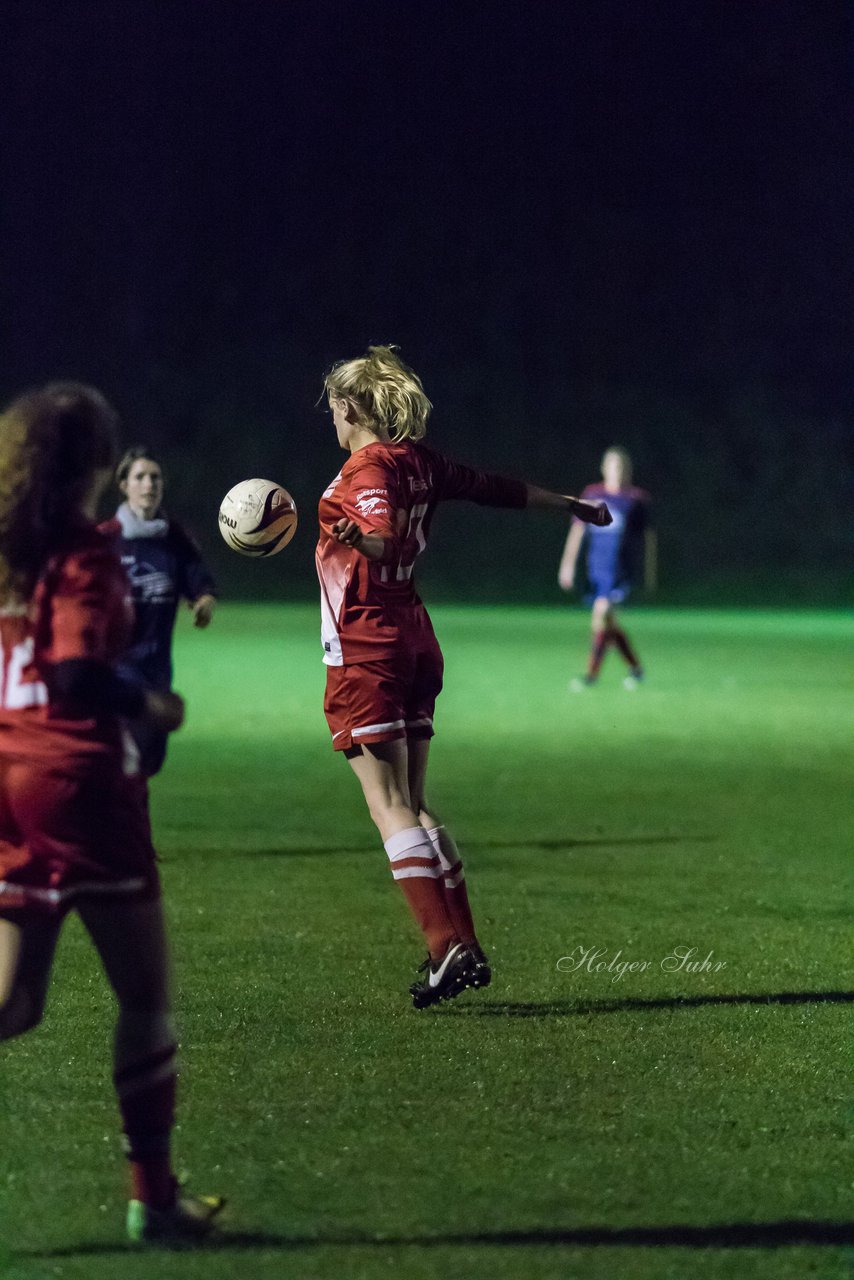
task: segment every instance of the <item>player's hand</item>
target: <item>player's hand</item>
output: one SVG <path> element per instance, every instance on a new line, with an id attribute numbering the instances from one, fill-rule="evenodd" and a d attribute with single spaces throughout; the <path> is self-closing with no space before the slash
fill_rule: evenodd
<path id="1" fill-rule="evenodd" d="M 569 496 L 570 509 L 579 520 L 601 527 L 608 526 L 613 522 L 613 518 L 605 502 L 597 503 L 591 503 Z"/>
<path id="2" fill-rule="evenodd" d="M 191 607 L 194 617 L 194 626 L 200 628 L 204 628 L 208 626 L 212 619 L 216 604 L 216 598 L 210 594 L 204 594 L 191 603 Z"/>
<path id="3" fill-rule="evenodd" d="M 145 715 L 157 728 L 168 733 L 174 732 L 183 724 L 185 716 L 185 704 L 183 698 L 176 693 L 151 690 L 145 690 Z"/>
<path id="4" fill-rule="evenodd" d="M 364 536 L 361 530 L 355 521 L 344 518 L 340 518 L 332 527 L 332 535 L 340 542 L 351 547 L 358 548 Z"/>
<path id="5" fill-rule="evenodd" d="M 575 575 L 574 569 L 566 569 L 560 568 L 558 575 L 558 582 L 561 589 L 567 592 L 571 591 L 574 587 Z"/>

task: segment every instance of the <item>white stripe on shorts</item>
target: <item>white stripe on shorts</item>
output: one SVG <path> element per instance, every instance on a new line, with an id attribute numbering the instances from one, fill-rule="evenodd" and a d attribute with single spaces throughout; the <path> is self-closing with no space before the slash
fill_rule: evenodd
<path id="1" fill-rule="evenodd" d="M 82 894 L 103 894 L 136 892 L 144 888 L 147 882 L 143 877 L 120 881 L 115 880 L 100 882 L 80 882 L 62 890 L 33 887 L 27 885 L 0 881 L 0 907 L 4 894 L 53 906 L 57 906 L 74 896 Z"/>
<path id="2" fill-rule="evenodd" d="M 360 736 L 404 728 L 406 723 L 402 719 L 390 722 L 358 727 L 351 730 L 351 735 L 354 739 Z"/>

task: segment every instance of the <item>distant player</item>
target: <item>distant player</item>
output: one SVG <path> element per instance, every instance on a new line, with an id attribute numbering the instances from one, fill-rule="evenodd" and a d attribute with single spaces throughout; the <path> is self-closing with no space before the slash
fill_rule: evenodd
<path id="1" fill-rule="evenodd" d="M 457 995 L 467 987 L 485 987 L 492 977 L 488 961 L 478 941 L 468 899 L 462 861 L 453 839 L 424 795 L 435 701 L 442 687 L 443 659 L 427 613 L 414 587 L 415 560 L 425 550 L 435 509 L 442 500 L 463 499 L 498 508 L 550 507 L 605 524 L 610 518 L 606 508 L 454 463 L 421 443 L 431 406 L 418 377 L 389 347 L 370 347 L 366 356 L 336 364 L 323 383 L 340 445 L 351 456 L 321 497 L 317 564 L 321 587 L 322 637 L 327 674 L 325 710 L 334 749 L 343 751 L 361 784 L 367 805 L 383 840 L 393 876 L 406 898 L 428 948 L 422 979 L 409 988 L 417 1009 Z"/>
<path id="2" fill-rule="evenodd" d="M 101 530 L 117 537 L 122 563 L 130 580 L 134 611 L 134 623 L 130 643 L 118 666 L 121 674 L 144 689 L 166 692 L 173 686 L 172 640 L 179 601 L 186 598 L 194 616 L 194 626 L 204 628 L 210 624 L 216 604 L 216 586 L 197 546 L 180 525 L 163 510 L 164 477 L 161 463 L 145 445 L 136 445 L 125 452 L 116 469 L 116 483 L 125 497 L 113 520 L 102 525 Z M 168 735 L 146 720 L 137 720 L 130 727 L 140 752 L 142 771 L 150 778 L 160 771 L 166 755 Z"/>
<path id="3" fill-rule="evenodd" d="M 66 913 L 75 908 L 94 943 L 118 1003 L 113 1077 L 123 1124 L 132 1190 L 126 1228 L 134 1241 L 195 1239 L 207 1233 L 222 1201 L 180 1196 L 169 1156 L 176 1087 L 176 1035 L 171 1013 L 168 958 L 158 875 L 150 836 L 146 784 L 124 723 L 146 718 L 165 734 L 181 726 L 184 703 L 175 693 L 144 690 L 115 672 L 132 620 L 127 580 L 108 539 L 96 529 L 92 516 L 113 470 L 116 414 L 96 390 L 77 384 L 57 384 L 19 398 L 0 418 L 0 898 L 0 1041 L 21 1035 L 41 1022 L 56 946 Z M 74 1087 L 71 1075 L 62 1082 L 59 1100 L 64 1108 Z M 52 1134 L 32 1134 L 49 1149 Z"/>
<path id="4" fill-rule="evenodd" d="M 562 590 L 571 591 L 576 584 L 579 557 L 583 547 L 586 551 L 586 574 L 590 590 L 586 599 L 592 599 L 591 645 L 586 674 L 571 681 L 571 688 L 576 691 L 595 684 L 609 645 L 614 644 L 630 669 L 623 682 L 627 689 L 636 689 L 643 676 L 643 666 L 617 616 L 616 606 L 626 601 L 634 585 L 643 576 L 649 589 L 655 586 L 655 538 L 649 524 L 649 493 L 632 485 L 632 465 L 628 452 L 617 446 L 611 446 L 602 458 L 603 483 L 586 486 L 582 496 L 587 501 L 606 501 L 614 519 L 608 527 L 598 528 L 574 519 L 569 531 L 559 569 L 558 579 Z"/>

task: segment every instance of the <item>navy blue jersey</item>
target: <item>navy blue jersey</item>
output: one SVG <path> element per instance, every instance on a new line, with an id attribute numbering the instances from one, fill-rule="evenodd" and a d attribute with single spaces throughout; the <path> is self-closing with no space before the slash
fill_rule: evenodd
<path id="1" fill-rule="evenodd" d="M 613 518 L 612 524 L 605 527 L 585 525 L 585 538 L 587 573 L 594 594 L 618 600 L 624 598 L 642 574 L 645 530 L 647 526 L 650 495 L 644 490 L 631 486 L 626 486 L 616 493 L 605 489 L 604 484 L 588 485 L 581 496 L 586 501 L 597 502 L 606 501 Z"/>
<path id="2" fill-rule="evenodd" d="M 178 523 L 171 519 L 139 520 L 127 511 L 127 504 L 123 504 L 114 520 L 101 527 L 115 534 L 116 547 L 130 582 L 135 618 L 130 643 L 120 662 L 122 672 L 153 688 L 167 689 L 171 686 L 172 668 L 171 645 L 178 604 L 182 598 L 193 602 L 203 594 L 216 594 L 215 581 L 203 561 L 199 548 Z"/>

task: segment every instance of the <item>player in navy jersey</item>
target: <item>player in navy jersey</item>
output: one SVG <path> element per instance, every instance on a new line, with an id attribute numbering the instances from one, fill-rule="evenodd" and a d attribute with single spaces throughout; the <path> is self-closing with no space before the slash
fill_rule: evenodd
<path id="1" fill-rule="evenodd" d="M 112 474 L 117 417 L 99 392 L 78 384 L 56 384 L 17 399 L 0 420 L 0 1041 L 21 1035 L 41 1022 L 57 942 L 67 912 L 76 910 L 96 948 L 118 1004 L 113 1078 L 123 1124 L 132 1190 L 126 1229 L 134 1241 L 195 1239 L 207 1233 L 222 1201 L 180 1196 L 169 1156 L 176 1092 L 176 1036 L 171 1010 L 169 966 L 159 882 L 148 818 L 146 785 L 126 730 L 127 723 L 147 718 L 165 733 L 179 728 L 185 710 L 178 694 L 142 689 L 116 672 L 116 660 L 126 643 L 132 620 L 128 583 L 109 539 L 94 526 L 94 510 Z M 68 1104 L 68 1079 L 58 1083 L 56 1124 Z"/>
<path id="2" fill-rule="evenodd" d="M 475 931 L 458 847 L 424 794 L 435 701 L 442 687 L 443 659 L 432 625 L 414 586 L 414 562 L 425 548 L 437 504 L 448 499 L 466 499 L 489 506 L 555 508 L 604 526 L 611 520 L 605 503 L 592 504 L 453 462 L 421 443 L 431 405 L 416 374 L 388 347 L 370 347 L 366 356 L 337 364 L 323 383 L 340 446 L 351 455 L 321 497 L 317 564 L 321 587 L 322 641 L 327 673 L 325 710 L 334 749 L 343 751 L 358 779 L 398 883 L 427 944 L 424 978 L 409 988 L 417 1009 L 458 995 L 465 987 L 486 987 L 492 973 Z"/>
<path id="3" fill-rule="evenodd" d="M 146 446 L 137 445 L 126 451 L 116 469 L 116 481 L 125 498 L 112 520 L 101 527 L 117 536 L 122 563 L 130 579 L 135 618 L 129 646 L 120 663 L 120 673 L 146 689 L 168 691 L 173 683 L 172 642 L 178 604 L 182 598 L 189 602 L 197 628 L 208 627 L 216 605 L 216 585 L 196 545 L 177 521 L 170 518 L 162 508 L 164 484 L 162 465 Z M 140 753 L 143 772 L 150 778 L 161 770 L 166 754 L 168 736 L 144 721 L 133 725 L 133 735 Z"/>
<path id="4" fill-rule="evenodd" d="M 654 586 L 655 562 L 655 539 L 649 524 L 649 493 L 632 485 L 632 464 L 628 453 L 618 445 L 606 450 L 602 460 L 603 483 L 587 486 L 581 496 L 588 501 L 606 501 L 614 519 L 608 528 L 597 528 L 573 519 L 567 538 L 558 573 L 559 585 L 568 592 L 576 585 L 578 564 L 582 550 L 586 550 L 586 572 L 589 588 L 585 598 L 592 602 L 591 641 L 587 670 L 584 676 L 573 680 L 570 687 L 577 692 L 596 683 L 609 644 L 616 646 L 629 668 L 623 683 L 628 690 L 636 689 L 643 676 L 643 666 L 618 618 L 616 608 L 628 599 L 634 585 L 644 576 L 649 589 Z"/>

